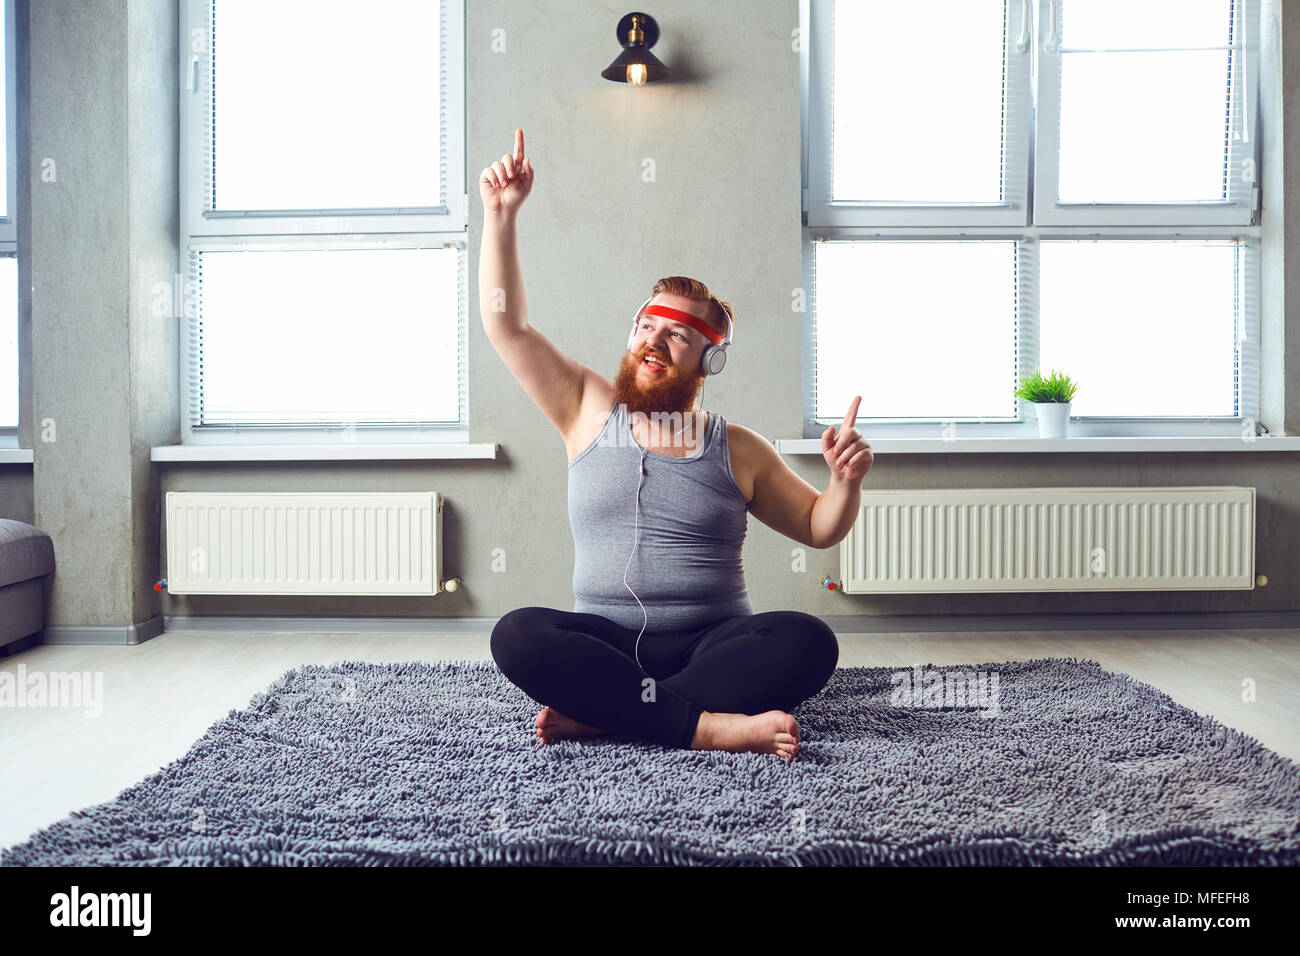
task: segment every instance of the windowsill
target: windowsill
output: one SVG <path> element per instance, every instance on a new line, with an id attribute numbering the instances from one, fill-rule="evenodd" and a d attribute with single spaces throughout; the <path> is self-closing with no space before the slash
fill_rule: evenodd
<path id="1" fill-rule="evenodd" d="M 496 459 L 500 443 L 468 443 L 456 442 L 434 443 L 387 443 L 337 442 L 326 444 L 233 445 L 229 444 L 197 444 L 154 446 L 151 450 L 151 461 L 159 462 L 238 461 L 382 460 L 427 460 Z"/>
<path id="2" fill-rule="evenodd" d="M 1226 436 L 1210 437 L 1176 436 L 1162 437 L 1132 436 L 1124 437 L 1073 437 L 1062 439 L 1020 438 L 962 438 L 950 440 L 931 438 L 891 438 L 870 440 L 873 453 L 886 454 L 1122 452 L 1255 452 L 1300 451 L 1300 436 L 1277 437 L 1261 436 L 1252 441 Z M 401 460 L 440 460 L 495 459 L 501 445 L 495 443 L 472 443 L 281 445 L 173 445 L 152 447 L 151 460 L 162 462 L 210 461 Z M 820 439 L 779 439 L 774 443 L 779 453 L 789 455 L 821 455 Z M 0 463 L 33 463 L 33 449 L 0 447 Z"/>
<path id="3" fill-rule="evenodd" d="M 873 454 L 1123 452 L 1217 452 L 1300 451 L 1300 437 L 1281 437 L 1259 436 L 1252 441 L 1232 436 L 1201 437 L 1191 436 L 1127 436 L 1123 437 L 1070 437 L 1059 439 L 1001 437 L 944 439 L 940 438 L 868 438 Z M 793 455 L 822 455 L 820 439 L 778 439 L 775 443 L 778 453 Z"/>

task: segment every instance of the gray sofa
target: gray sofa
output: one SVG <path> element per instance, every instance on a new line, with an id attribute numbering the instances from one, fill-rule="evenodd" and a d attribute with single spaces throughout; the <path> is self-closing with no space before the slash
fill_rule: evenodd
<path id="1" fill-rule="evenodd" d="M 0 518 L 0 656 L 39 642 L 45 622 L 45 586 L 47 577 L 55 571 L 53 542 L 48 535 L 29 524 L 17 520 Z"/>

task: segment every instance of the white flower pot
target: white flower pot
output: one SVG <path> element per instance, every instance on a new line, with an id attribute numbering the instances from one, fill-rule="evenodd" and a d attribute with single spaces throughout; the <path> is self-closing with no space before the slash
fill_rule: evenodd
<path id="1" fill-rule="evenodd" d="M 1034 402 L 1034 406 L 1039 428 L 1039 436 L 1043 438 L 1066 438 L 1071 402 Z"/>

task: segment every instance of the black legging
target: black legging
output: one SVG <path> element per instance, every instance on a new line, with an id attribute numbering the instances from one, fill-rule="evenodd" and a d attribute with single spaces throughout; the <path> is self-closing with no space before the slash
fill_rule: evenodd
<path id="1" fill-rule="evenodd" d="M 504 675 L 533 699 L 574 720 L 608 732 L 644 739 L 667 746 L 690 748 L 701 712 L 756 714 L 775 709 L 788 711 L 821 690 L 832 676 L 838 660 L 838 642 L 831 628 L 817 617 L 797 611 L 772 611 L 727 618 L 690 631 L 642 634 L 635 658 L 634 649 L 639 629 L 627 629 L 603 616 L 530 605 L 509 612 L 496 623 L 490 639 L 491 654 Z"/>

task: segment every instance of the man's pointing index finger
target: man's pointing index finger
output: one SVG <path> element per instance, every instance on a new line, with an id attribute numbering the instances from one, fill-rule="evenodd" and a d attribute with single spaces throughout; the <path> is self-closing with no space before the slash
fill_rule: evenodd
<path id="1" fill-rule="evenodd" d="M 856 420 L 858 407 L 862 396 L 858 395 L 854 399 L 847 413 L 842 425 L 842 429 L 846 430 L 850 428 Z"/>

